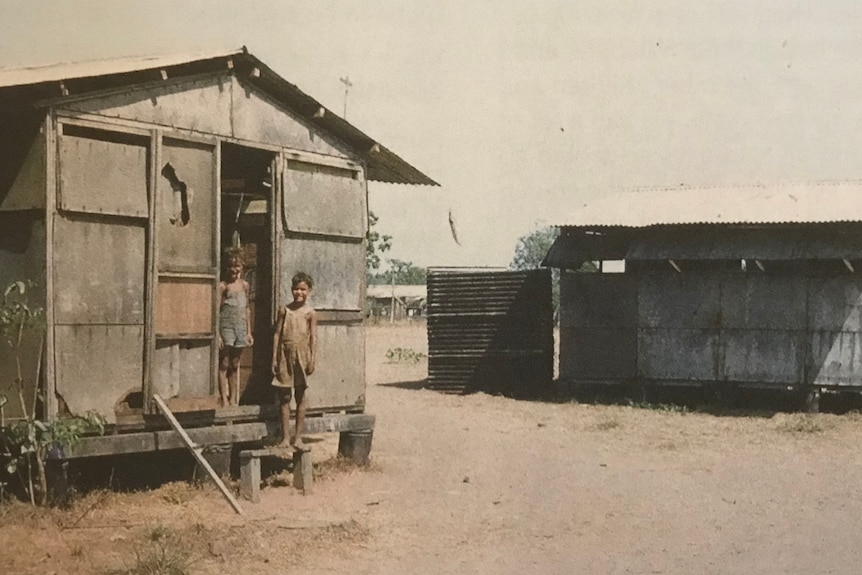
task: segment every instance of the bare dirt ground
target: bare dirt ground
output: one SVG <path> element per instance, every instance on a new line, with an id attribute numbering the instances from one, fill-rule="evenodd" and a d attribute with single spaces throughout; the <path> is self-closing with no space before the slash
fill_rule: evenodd
<path id="1" fill-rule="evenodd" d="M 465 397 L 447 396 L 420 388 L 428 363 L 387 363 L 386 351 L 398 347 L 427 353 L 424 330 L 414 327 L 376 327 L 367 329 L 368 410 L 378 416 L 370 469 L 360 470 L 333 462 L 337 439 L 331 436 L 313 445 L 317 476 L 313 493 L 304 497 L 288 485 L 289 477 L 277 475 L 263 491 L 261 504 L 243 503 L 249 518 L 235 516 L 213 488 L 196 489 L 180 483 L 134 494 L 90 493 L 68 510 L 33 511 L 23 504 L 0 506 L 0 573 L 160 573 L 141 568 L 158 562 L 177 565 L 189 573 L 399 573 L 665 573 L 765 574 L 860 573 L 862 549 L 858 542 L 862 521 L 862 415 L 749 414 L 744 416 L 718 416 L 658 406 L 637 407 L 519 401 L 480 394 Z"/>

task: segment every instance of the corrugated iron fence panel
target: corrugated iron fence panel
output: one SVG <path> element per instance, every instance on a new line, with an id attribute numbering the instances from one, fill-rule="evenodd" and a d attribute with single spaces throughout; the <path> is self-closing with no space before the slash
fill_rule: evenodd
<path id="1" fill-rule="evenodd" d="M 553 313 L 551 295 L 551 275 L 549 269 L 522 271 L 496 271 L 450 268 L 431 268 L 427 276 L 428 296 L 429 388 L 461 394 L 478 391 L 520 396 L 534 395 L 553 379 Z"/>

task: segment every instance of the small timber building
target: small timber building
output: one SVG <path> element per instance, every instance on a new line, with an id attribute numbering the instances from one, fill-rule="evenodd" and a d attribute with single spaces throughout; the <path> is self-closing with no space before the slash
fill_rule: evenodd
<path id="1" fill-rule="evenodd" d="M 22 279 L 35 282 L 28 303 L 45 309 L 46 331 L 26 337 L 21 346 L 27 398 L 35 398 L 34 381 L 41 389 L 36 415 L 49 420 L 96 411 L 108 420 L 111 435 L 76 443 L 70 455 L 94 455 L 182 447 L 154 406 L 153 395 L 159 393 L 199 445 L 259 440 L 278 429 L 269 386 L 273 320 L 278 306 L 290 301 L 291 275 L 302 269 L 315 279 L 311 303 L 319 312 L 318 366 L 309 394 L 309 430 L 335 431 L 371 425 L 365 409 L 363 310 L 365 301 L 365 241 L 367 222 L 367 181 L 436 185 L 431 179 L 284 79 L 244 49 L 218 53 L 114 60 L 0 71 L 0 286 Z M 254 347 L 241 357 L 241 406 L 221 408 L 217 405 L 217 288 L 224 250 L 230 246 L 242 248 L 252 292 Z M 7 345 L 0 345 L 0 394 L 16 398 L 14 357 Z M 17 400 L 7 402 L 6 421 L 22 416 Z"/>
<path id="2" fill-rule="evenodd" d="M 638 383 L 647 386 L 684 386 L 750 387 L 811 392 L 823 390 L 862 390 L 862 182 L 802 185 L 656 189 L 622 193 L 589 203 L 561 223 L 561 235 L 546 256 L 546 264 L 561 268 L 560 378 L 569 385 Z M 601 262 L 599 274 L 585 272 L 584 262 Z"/>

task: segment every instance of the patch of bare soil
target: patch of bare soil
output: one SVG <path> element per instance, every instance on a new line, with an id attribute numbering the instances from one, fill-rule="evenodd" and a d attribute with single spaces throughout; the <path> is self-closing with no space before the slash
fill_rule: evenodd
<path id="1" fill-rule="evenodd" d="M 272 476 L 264 488 L 260 505 L 243 502 L 248 517 L 236 517 L 214 489 L 172 483 L 154 491 L 130 494 L 91 493 L 67 510 L 33 510 L 22 504 L 0 507 L 0 570 L 11 573 L 159 573 L 132 569 L 150 560 L 182 564 L 188 573 L 536 573 L 806 573 L 858 573 L 862 550 L 856 542 L 862 525 L 862 460 L 856 456 L 862 441 L 862 418 L 857 414 L 837 416 L 758 412 L 722 417 L 659 405 L 619 406 L 519 401 L 480 394 L 463 397 L 439 394 L 422 388 L 427 371 L 427 346 L 423 327 L 384 326 L 367 329 L 368 407 L 377 417 L 371 466 L 366 471 L 334 461 L 337 437 L 324 436 L 314 445 L 317 479 L 312 493 L 304 497 L 291 487 L 289 475 Z"/>

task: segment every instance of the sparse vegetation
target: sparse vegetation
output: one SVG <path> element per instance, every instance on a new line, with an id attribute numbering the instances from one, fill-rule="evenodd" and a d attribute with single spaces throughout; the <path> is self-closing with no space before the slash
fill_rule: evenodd
<path id="1" fill-rule="evenodd" d="M 390 363 L 408 363 L 417 364 L 423 359 L 427 358 L 426 354 L 422 352 L 418 352 L 411 348 L 404 348 L 399 347 L 387 349 L 386 357 Z"/>
<path id="2" fill-rule="evenodd" d="M 619 428 L 621 425 L 620 421 L 615 416 L 611 415 L 604 415 L 594 424 L 593 428 L 598 431 L 607 431 Z"/>
<path id="3" fill-rule="evenodd" d="M 27 380 L 22 362 L 22 344 L 26 334 L 41 334 L 44 330 L 44 309 L 30 303 L 28 297 L 35 284 L 31 281 L 14 281 L 5 288 L 0 306 L 0 336 L 5 344 L 12 350 L 15 360 L 15 387 L 23 418 L 7 426 L 4 408 L 10 398 L 0 394 L 0 453 L 7 476 L 19 475 L 32 504 L 44 504 L 47 500 L 46 461 L 51 453 L 58 452 L 73 444 L 85 433 L 104 433 L 104 419 L 92 412 L 52 422 L 43 421 L 37 417 L 37 406 L 45 400 L 38 384 L 41 366 L 36 364 L 31 383 L 33 391 L 32 397 L 26 397 Z M 1 496 L 8 481 L 1 481 L 0 486 Z"/>
<path id="4" fill-rule="evenodd" d="M 145 535 L 143 549 L 135 549 L 135 560 L 133 565 L 121 569 L 109 571 L 110 575 L 189 575 L 191 567 L 195 561 L 189 547 L 176 532 L 162 525 L 157 525 L 148 530 Z"/>
<path id="5" fill-rule="evenodd" d="M 795 413 L 787 416 L 780 421 L 777 427 L 779 431 L 790 433 L 807 434 L 815 434 L 825 432 L 829 427 L 823 417 L 817 414 Z"/>

